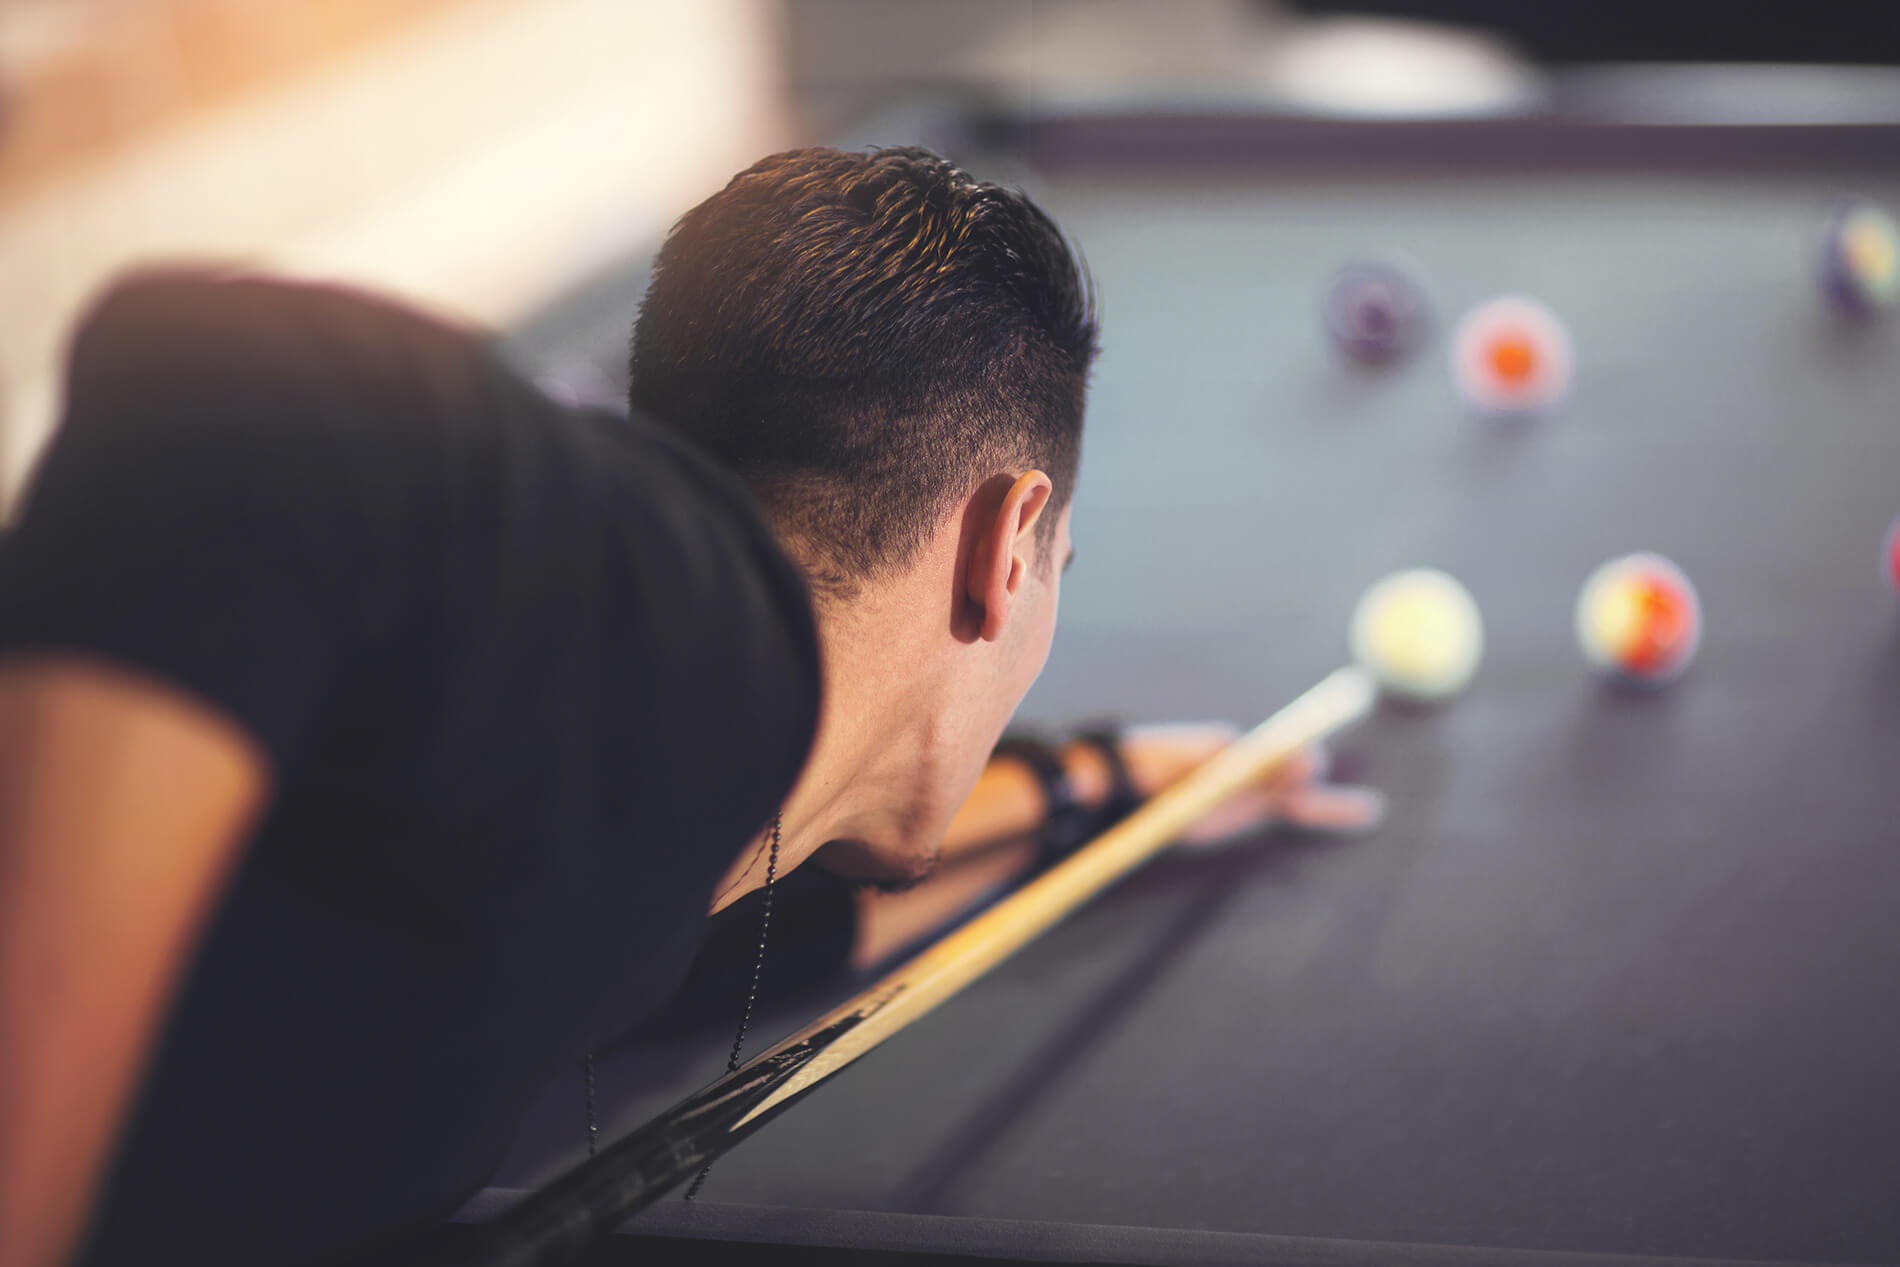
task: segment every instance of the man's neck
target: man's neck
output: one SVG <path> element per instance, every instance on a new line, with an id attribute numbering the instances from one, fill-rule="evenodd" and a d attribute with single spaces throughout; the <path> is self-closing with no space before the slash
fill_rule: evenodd
<path id="1" fill-rule="evenodd" d="M 816 611 L 823 672 L 820 719 L 808 760 L 783 805 L 778 874 L 783 875 L 829 843 L 844 869 L 868 879 L 900 879 L 887 869 L 893 857 L 913 857 L 920 866 L 928 861 L 929 842 L 937 837 L 956 807 L 932 805 L 928 791 L 940 782 L 933 775 L 947 748 L 953 691 L 943 656 L 942 622 L 920 607 L 931 599 L 914 579 L 868 591 L 847 602 L 818 603 Z M 770 830 L 747 844 L 714 891 L 713 911 L 765 884 Z"/>

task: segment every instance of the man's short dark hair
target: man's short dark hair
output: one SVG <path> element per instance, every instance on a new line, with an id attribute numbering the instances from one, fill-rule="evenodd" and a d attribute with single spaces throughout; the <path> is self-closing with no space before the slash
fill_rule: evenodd
<path id="1" fill-rule="evenodd" d="M 1074 488 L 1089 371 L 1098 346 L 1093 300 L 1085 270 L 1054 223 L 1022 193 L 976 180 L 926 149 L 903 148 L 850 152 L 816 147 L 777 154 L 752 166 L 680 220 L 663 247 L 633 335 L 632 406 L 696 440 L 746 480 L 822 594 L 837 596 L 908 564 L 950 507 L 985 477 L 1015 466 L 1045 469 L 1055 485 L 1040 541 L 1046 549 Z"/>

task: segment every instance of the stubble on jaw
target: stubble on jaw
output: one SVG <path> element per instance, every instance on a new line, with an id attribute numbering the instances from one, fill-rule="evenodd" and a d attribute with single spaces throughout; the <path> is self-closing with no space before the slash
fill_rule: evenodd
<path id="1" fill-rule="evenodd" d="M 860 840 L 837 839 L 828 842 L 812 855 L 812 862 L 850 882 L 855 889 L 883 894 L 896 894 L 906 892 L 920 885 L 934 873 L 940 859 L 940 845 L 905 864 L 895 864 L 887 857 L 876 854 Z"/>

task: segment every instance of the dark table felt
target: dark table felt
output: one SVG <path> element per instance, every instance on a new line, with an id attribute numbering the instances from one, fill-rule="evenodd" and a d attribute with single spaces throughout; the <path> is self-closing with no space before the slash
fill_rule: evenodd
<path id="1" fill-rule="evenodd" d="M 1876 568 L 1881 533 L 1900 508 L 1900 325 L 1844 327 L 1818 302 L 1811 240 L 1820 212 L 1843 191 L 1900 200 L 1894 165 L 1771 163 L 1654 158 L 1619 164 L 1613 128 L 1585 164 L 1538 159 L 1355 163 L 1257 155 L 1224 164 L 1026 163 L 1022 150 L 965 155 L 979 174 L 1022 183 L 1080 243 L 1098 282 L 1105 321 L 1059 633 L 1024 720 L 1260 718 L 1341 663 L 1350 606 L 1367 583 L 1396 568 L 1431 563 L 1463 578 L 1484 610 L 1489 653 L 1469 695 L 1437 713 L 1384 712 L 1335 746 L 1345 770 L 1388 791 L 1390 821 L 1363 840 L 1271 835 L 1215 856 L 1167 856 L 1125 881 L 720 1161 L 696 1208 L 670 1198 L 632 1224 L 652 1234 L 1115 1261 L 1563 1262 L 1530 1253 L 1900 1262 L 1900 621 Z M 1606 693 L 1584 672 L 1571 628 L 1577 588 L 1602 560 L 1636 548 L 1664 551 L 1700 586 L 1708 635 L 1687 679 L 1648 698 Z M 1554 416 L 1511 425 L 1471 417 L 1448 382 L 1444 336 L 1468 305 L 1503 291 L 1537 295 L 1566 318 L 1578 349 L 1574 395 Z M 1322 339 L 1318 297 L 1339 262 L 1365 253 L 1405 263 L 1431 294 L 1439 325 L 1421 356 L 1378 374 L 1345 367 Z M 725 1033 L 616 1051 L 599 1068 L 604 1117 L 616 1129 L 641 1123 L 721 1071 Z M 555 379 L 613 378 L 641 275 L 637 267 L 517 343 Z M 578 1071 L 538 1106 L 489 1203 L 580 1158 L 584 1141 Z M 752 1031 L 764 1041 L 810 1017 L 768 1010 Z"/>

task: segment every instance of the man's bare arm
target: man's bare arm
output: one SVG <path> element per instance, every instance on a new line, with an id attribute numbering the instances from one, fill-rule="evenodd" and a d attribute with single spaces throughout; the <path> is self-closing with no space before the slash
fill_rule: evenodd
<path id="1" fill-rule="evenodd" d="M 78 658 L 22 657 L 0 661 L 0 1267 L 55 1267 L 71 1254 L 181 969 L 217 900 L 268 787 L 266 759 L 246 734 L 220 714 L 156 682 Z"/>
<path id="2" fill-rule="evenodd" d="M 918 887 L 891 895 L 864 889 L 857 894 L 857 932 L 850 961 L 858 970 L 876 966 L 916 939 L 936 931 L 991 889 L 1026 874 L 1038 855 L 1032 836 L 1042 825 L 1043 795 L 1036 777 L 1018 760 L 991 760 L 947 829 L 937 870 Z M 1382 801 L 1368 789 L 1327 784 L 1319 754 L 1308 752 L 1217 811 L 1183 838 L 1190 843 L 1209 843 L 1257 829 L 1273 819 L 1325 830 L 1358 831 L 1374 825 L 1382 815 Z M 1175 782 L 1238 737 L 1237 727 L 1211 723 L 1136 727 L 1125 736 L 1120 747 L 1136 791 L 1145 799 Z M 1059 753 L 1077 799 L 1085 806 L 1096 807 L 1109 798 L 1114 778 L 1100 752 L 1088 744 L 1069 743 Z"/>

